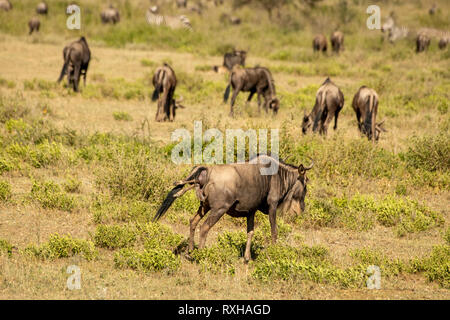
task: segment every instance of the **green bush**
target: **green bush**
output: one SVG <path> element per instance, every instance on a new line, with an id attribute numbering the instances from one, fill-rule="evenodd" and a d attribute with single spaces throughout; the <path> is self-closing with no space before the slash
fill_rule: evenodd
<path id="1" fill-rule="evenodd" d="M 5 254 L 7 254 L 10 258 L 12 255 L 13 245 L 8 242 L 7 240 L 1 239 L 0 240 L 0 255 Z"/>
<path id="2" fill-rule="evenodd" d="M 52 234 L 47 242 L 40 246 L 29 245 L 25 248 L 25 252 L 37 257 L 44 259 L 54 259 L 65 258 L 74 256 L 79 255 L 88 261 L 94 259 L 98 253 L 95 248 L 93 242 L 86 240 L 72 238 L 71 235 L 65 235 L 61 236 L 57 234 Z"/>
<path id="3" fill-rule="evenodd" d="M 434 246 L 430 255 L 421 259 L 413 259 L 410 263 L 410 272 L 414 273 L 419 272 L 424 272 L 429 282 L 434 281 L 444 288 L 450 289 L 450 245 L 438 245 Z"/>
<path id="4" fill-rule="evenodd" d="M 70 175 L 68 176 L 67 176 L 65 181 L 63 184 L 64 190 L 69 193 L 76 193 L 80 192 L 81 182 L 81 181 L 77 179 L 77 178 Z"/>
<path id="5" fill-rule="evenodd" d="M 137 238 L 136 231 L 133 227 L 129 226 L 111 225 L 101 225 L 96 228 L 96 231 L 94 237 L 94 242 L 96 246 L 104 248 L 113 249 L 120 248 L 129 247 L 133 246 Z"/>
<path id="6" fill-rule="evenodd" d="M 255 267 L 252 273 L 253 278 L 260 280 L 264 282 L 277 280 L 290 281 L 298 281 L 307 280 L 319 283 L 328 283 L 344 287 L 360 287 L 364 285 L 365 278 L 364 269 L 360 266 L 350 267 L 342 269 L 335 266 L 327 259 L 325 249 L 300 250 L 286 245 L 273 245 L 265 249 L 255 262 Z"/>
<path id="7" fill-rule="evenodd" d="M 437 135 L 432 135 L 420 137 L 413 137 L 407 152 L 400 155 L 406 163 L 411 167 L 418 168 L 430 171 L 435 171 L 437 170 L 446 171 L 450 170 L 450 145 L 448 142 L 450 139 L 450 134 L 447 132 L 442 132 Z"/>
<path id="8" fill-rule="evenodd" d="M 129 268 L 137 270 L 141 270 L 147 272 L 159 272 L 164 271 L 171 273 L 179 269 L 181 265 L 181 259 L 174 254 L 170 250 L 162 249 L 147 249 L 142 252 L 139 252 L 132 249 L 125 248 L 116 253 L 114 257 L 114 263 L 117 268 Z"/>
<path id="9" fill-rule="evenodd" d="M 143 224 L 138 224 L 137 228 L 140 239 L 143 241 L 145 249 L 149 250 L 154 249 L 160 249 L 160 248 L 177 252 L 185 248 L 187 243 L 183 236 L 175 233 L 168 227 L 158 223 L 150 223 Z"/>
<path id="10" fill-rule="evenodd" d="M 75 198 L 66 194 L 67 193 L 63 192 L 60 186 L 52 181 L 48 181 L 42 182 L 34 181 L 32 186 L 31 193 L 32 198 L 40 203 L 43 208 L 58 209 L 63 211 L 72 212 L 75 207 Z"/>
<path id="11" fill-rule="evenodd" d="M 10 184 L 6 181 L 2 180 L 0 180 L 0 201 L 5 201 L 9 200 L 12 194 L 11 192 L 11 188 Z"/>
<path id="12" fill-rule="evenodd" d="M 127 112 L 121 111 L 115 111 L 117 112 L 113 112 L 113 116 L 115 120 L 122 121 L 132 121 L 133 119 Z"/>

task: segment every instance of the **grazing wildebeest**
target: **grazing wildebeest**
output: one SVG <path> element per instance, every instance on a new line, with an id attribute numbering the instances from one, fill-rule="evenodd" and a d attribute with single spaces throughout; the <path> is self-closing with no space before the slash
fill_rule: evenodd
<path id="1" fill-rule="evenodd" d="M 426 50 L 430 44 L 431 39 L 430 38 L 427 34 L 423 33 L 419 33 L 417 36 L 416 41 L 416 51 L 417 53 L 422 52 Z"/>
<path id="2" fill-rule="evenodd" d="M 46 2 L 42 2 L 37 5 L 36 10 L 37 14 L 41 14 L 46 15 L 48 14 L 48 4 L 47 6 Z"/>
<path id="3" fill-rule="evenodd" d="M 116 24 L 116 23 L 120 22 L 120 15 L 118 9 L 114 8 L 111 4 L 109 7 L 101 12 L 101 19 L 103 24 L 110 23 Z"/>
<path id="4" fill-rule="evenodd" d="M 165 62 L 162 67 L 157 68 L 153 77 L 153 81 L 154 91 L 152 97 L 152 101 L 158 100 L 157 110 L 155 120 L 159 122 L 168 120 L 173 121 L 175 117 L 176 101 L 175 103 L 174 94 L 177 83 L 177 79 L 175 73 L 171 67 Z"/>
<path id="5" fill-rule="evenodd" d="M 447 45 L 450 40 L 450 38 L 441 38 L 439 41 L 438 45 L 439 49 L 445 49 Z"/>
<path id="6" fill-rule="evenodd" d="M 332 47 L 332 49 L 335 53 L 339 53 L 343 48 L 344 40 L 344 36 L 342 32 L 340 31 L 337 31 L 333 32 L 330 39 Z"/>
<path id="7" fill-rule="evenodd" d="M 338 115 L 344 104 L 344 97 L 342 92 L 328 77 L 317 91 L 316 96 L 315 104 L 309 115 L 304 114 L 302 125 L 302 131 L 305 135 L 312 125 L 312 131 L 315 132 L 319 129 L 319 133 L 327 135 L 328 126 L 334 116 L 335 120 L 334 125 L 334 130 L 338 129 L 337 128 Z"/>
<path id="8" fill-rule="evenodd" d="M 187 0 L 176 0 L 176 4 L 178 8 L 186 8 L 187 6 Z"/>
<path id="9" fill-rule="evenodd" d="M 0 0 L 0 10 L 2 10 L 7 11 L 12 10 L 13 7 L 9 0 Z"/>
<path id="10" fill-rule="evenodd" d="M 238 64 L 238 65 L 245 66 L 245 63 L 247 52 L 242 50 L 234 50 L 233 52 L 225 53 L 224 58 L 223 64 L 223 68 L 227 69 L 230 73 L 231 72 L 234 66 Z M 219 67 L 214 65 L 213 69 L 217 72 L 219 72 Z"/>
<path id="11" fill-rule="evenodd" d="M 276 212 L 279 207 L 283 211 L 292 210 L 298 214 L 299 209 L 304 212 L 305 205 L 304 200 L 306 195 L 308 178 L 305 173 L 312 168 L 313 164 L 307 167 L 302 165 L 296 166 L 285 163 L 267 155 L 258 155 L 248 162 L 210 166 L 209 167 L 201 166 L 194 167 L 189 176 L 182 180 L 175 183 L 175 187 L 169 192 L 153 219 L 155 221 L 162 217 L 176 199 L 180 197 L 189 190 L 195 188 L 197 197 L 200 201 L 200 206 L 196 214 L 190 221 L 189 251 L 194 250 L 194 240 L 196 227 L 202 218 L 210 211 L 209 216 L 200 229 L 200 235 L 199 248 L 204 248 L 207 235 L 212 226 L 226 213 L 233 217 L 247 217 L 247 240 L 244 258 L 245 263 L 250 260 L 250 250 L 254 227 L 255 212 L 258 210 L 269 216 L 271 230 L 272 242 L 276 243 L 277 237 Z M 190 187 L 183 189 L 188 183 Z"/>
<path id="12" fill-rule="evenodd" d="M 327 41 L 326 37 L 322 34 L 316 35 L 313 41 L 313 50 L 314 52 L 321 51 L 325 53 L 327 50 Z"/>
<path id="13" fill-rule="evenodd" d="M 436 6 L 435 2 L 429 10 L 429 14 L 431 15 L 434 15 L 436 13 L 437 9 L 437 4 Z"/>
<path id="14" fill-rule="evenodd" d="M 28 24 L 29 28 L 29 34 L 30 36 L 33 32 L 34 31 L 39 32 L 40 24 L 40 20 L 36 17 L 32 17 L 29 22 Z"/>
<path id="15" fill-rule="evenodd" d="M 59 83 L 67 73 L 69 88 L 72 83 L 75 92 L 78 92 L 80 76 L 83 75 L 84 79 L 84 85 L 86 85 L 86 77 L 91 55 L 90 48 L 89 50 L 88 44 L 84 36 L 78 40 L 71 43 L 64 48 L 63 53 L 64 63 L 58 82 Z"/>
<path id="16" fill-rule="evenodd" d="M 365 86 L 361 86 L 353 98 L 352 106 L 356 114 L 358 125 L 359 131 L 366 135 L 368 139 L 374 142 L 379 139 L 379 135 L 381 131 L 386 132 L 386 131 L 382 126 L 383 122 L 379 123 L 376 123 L 376 118 L 378 107 L 378 96 L 375 90 Z"/>
<path id="17" fill-rule="evenodd" d="M 267 113 L 269 108 L 272 109 L 274 114 L 276 114 L 280 106 L 280 102 L 276 96 L 275 84 L 272 76 L 269 70 L 263 67 L 247 68 L 243 68 L 239 65 L 235 65 L 232 70 L 230 77 L 230 82 L 228 85 L 224 94 L 224 102 L 226 103 L 228 99 L 231 86 L 233 89 L 233 94 L 231 100 L 231 107 L 230 116 L 234 116 L 234 106 L 237 95 L 241 91 L 250 93 L 246 102 L 249 103 L 255 93 L 257 93 L 258 103 L 258 110 L 260 113 L 261 103 L 261 95 L 264 99 L 264 108 Z"/>

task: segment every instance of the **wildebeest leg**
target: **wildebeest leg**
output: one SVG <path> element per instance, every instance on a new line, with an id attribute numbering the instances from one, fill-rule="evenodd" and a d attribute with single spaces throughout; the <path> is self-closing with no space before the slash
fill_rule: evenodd
<path id="1" fill-rule="evenodd" d="M 243 86 L 238 86 L 240 87 L 234 87 L 233 90 L 233 94 L 231 100 L 231 105 L 230 116 L 233 117 L 234 115 L 234 106 L 236 98 L 242 87 Z"/>
<path id="2" fill-rule="evenodd" d="M 200 232 L 199 249 L 201 249 L 205 247 L 206 239 L 208 233 L 212 226 L 226 213 L 229 208 L 230 207 L 222 207 L 218 209 L 212 209 L 210 214 L 206 221 L 205 221 L 201 227 Z"/>
<path id="3" fill-rule="evenodd" d="M 335 112 L 335 118 L 334 125 L 333 129 L 336 130 L 337 128 L 338 117 L 340 109 L 337 109 Z"/>
<path id="4" fill-rule="evenodd" d="M 249 95 L 247 101 L 247 105 L 251 100 L 256 91 L 252 90 Z"/>
<path id="5" fill-rule="evenodd" d="M 191 219 L 190 220 L 190 230 L 189 243 L 188 247 L 189 251 L 193 251 L 194 250 L 194 246 L 195 232 L 197 226 L 200 221 L 206 214 L 209 210 L 210 209 L 205 207 L 201 204 L 195 216 Z"/>
<path id="6" fill-rule="evenodd" d="M 272 243 L 275 244 L 277 240 L 277 232 L 276 217 L 276 213 L 277 205 L 275 204 L 271 204 L 269 207 L 269 219 L 271 230 Z"/>
<path id="7" fill-rule="evenodd" d="M 255 212 L 252 212 L 247 218 L 247 240 L 245 252 L 244 257 L 244 262 L 247 264 L 251 257 L 251 242 L 254 232 L 254 224 Z"/>
<path id="8" fill-rule="evenodd" d="M 257 97 L 258 103 L 258 113 L 261 113 L 261 96 L 262 92 L 258 91 Z"/>
<path id="9" fill-rule="evenodd" d="M 80 72 L 80 65 L 76 65 L 74 71 L 74 80 L 73 78 L 74 84 L 73 83 L 74 91 L 77 92 L 79 91 L 78 87 L 79 89 Z"/>
<path id="10" fill-rule="evenodd" d="M 327 135 L 328 127 L 332 119 L 333 115 L 330 111 L 329 113 L 328 111 L 326 119 L 324 122 L 322 130 L 323 130 L 324 135 Z"/>

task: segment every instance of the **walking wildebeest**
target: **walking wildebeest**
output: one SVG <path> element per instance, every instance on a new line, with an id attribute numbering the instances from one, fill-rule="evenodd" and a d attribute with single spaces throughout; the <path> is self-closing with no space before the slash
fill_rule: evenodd
<path id="1" fill-rule="evenodd" d="M 313 41 L 313 50 L 314 52 L 319 51 L 321 51 L 325 53 L 327 50 L 327 41 L 326 37 L 322 34 L 318 34 L 320 35 L 316 35 Z"/>
<path id="2" fill-rule="evenodd" d="M 84 79 L 84 85 L 86 85 L 86 76 L 90 60 L 91 54 L 88 44 L 84 36 L 78 40 L 71 43 L 64 48 L 63 53 L 64 63 L 58 82 L 59 83 L 67 73 L 69 88 L 72 83 L 75 92 L 78 92 L 80 76 L 83 75 Z"/>
<path id="3" fill-rule="evenodd" d="M 261 95 L 264 99 L 264 108 L 267 113 L 269 108 L 272 109 L 274 114 L 276 114 L 280 106 L 279 100 L 276 96 L 275 84 L 272 76 L 269 70 L 263 67 L 247 68 L 243 68 L 239 65 L 235 65 L 232 70 L 230 77 L 230 82 L 228 85 L 224 94 L 224 102 L 226 103 L 228 99 L 231 86 L 233 89 L 233 94 L 231 100 L 231 107 L 230 116 L 234 116 L 234 106 L 237 95 L 241 91 L 250 93 L 246 102 L 249 103 L 255 93 L 257 93 L 258 103 L 258 110 L 260 113 L 261 105 Z"/>
<path id="4" fill-rule="evenodd" d="M 417 35 L 416 44 L 416 52 L 418 53 L 426 50 L 430 44 L 431 39 L 430 38 L 429 36 L 424 33 L 420 33 Z"/>
<path id="5" fill-rule="evenodd" d="M 308 178 L 305 173 L 312 168 L 313 164 L 307 167 L 302 165 L 296 166 L 285 163 L 267 155 L 258 155 L 248 162 L 210 166 L 209 167 L 201 166 L 194 167 L 189 176 L 182 180 L 175 183 L 175 187 L 170 191 L 154 217 L 153 221 L 160 219 L 176 199 L 180 197 L 189 190 L 195 188 L 197 197 L 200 201 L 200 206 L 196 214 L 190 221 L 189 251 L 194 250 L 194 238 L 197 225 L 206 214 L 211 211 L 207 219 L 200 229 L 200 236 L 199 249 L 204 248 L 208 232 L 215 223 L 226 213 L 233 217 L 247 217 L 247 240 L 244 258 L 245 263 L 250 260 L 250 250 L 254 227 L 255 212 L 258 210 L 269 216 L 271 231 L 272 242 L 276 243 L 277 237 L 276 212 L 279 207 L 283 211 L 292 210 L 298 214 L 299 209 L 304 212 L 305 205 L 304 200 L 306 195 Z M 188 183 L 190 187 L 183 189 Z"/>
<path id="6" fill-rule="evenodd" d="M 48 5 L 44 2 L 42 2 L 37 5 L 36 10 L 37 14 L 41 14 L 46 15 L 48 14 Z"/>
<path id="7" fill-rule="evenodd" d="M 231 72 L 234 66 L 238 64 L 238 65 L 245 66 L 245 62 L 247 54 L 247 52 L 242 50 L 234 50 L 233 52 L 225 53 L 224 58 L 223 64 L 223 68 L 227 69 L 230 73 Z M 219 67 L 214 65 L 213 69 L 217 72 L 219 72 Z"/>
<path id="8" fill-rule="evenodd" d="M 376 124 L 376 118 L 378 107 L 378 96 L 375 90 L 372 89 L 365 86 L 361 86 L 353 98 L 352 106 L 356 114 L 358 125 L 359 131 L 366 135 L 368 139 L 374 142 L 379 139 L 379 135 L 381 131 L 386 132 L 386 131 L 382 126 L 383 122 Z M 375 132 L 375 134 L 371 133 Z"/>
<path id="9" fill-rule="evenodd" d="M 120 15 L 118 9 L 114 8 L 111 4 L 109 7 L 101 12 L 101 19 L 103 24 L 110 23 L 116 24 L 116 23 L 120 22 Z"/>
<path id="10" fill-rule="evenodd" d="M 344 97 L 342 92 L 328 77 L 317 91 L 316 96 L 315 104 L 309 115 L 304 114 L 302 125 L 302 131 L 305 135 L 312 125 L 312 131 L 315 132 L 319 129 L 319 133 L 327 135 L 328 126 L 334 116 L 335 120 L 334 125 L 334 130 L 338 129 L 337 128 L 338 115 L 344 104 Z"/>
<path id="11" fill-rule="evenodd" d="M 344 36 L 342 32 L 340 31 L 337 31 L 333 32 L 330 39 L 332 47 L 332 49 L 335 53 L 339 53 L 343 48 L 344 40 Z"/>
<path id="12" fill-rule="evenodd" d="M 33 32 L 34 31 L 39 32 L 40 24 L 40 22 L 38 18 L 36 17 L 32 17 L 29 22 L 28 24 L 29 28 L 29 34 L 30 36 Z"/>
<path id="13" fill-rule="evenodd" d="M 0 0 L 0 10 L 2 10 L 7 11 L 12 10 L 13 7 L 9 0 Z"/>
<path id="14" fill-rule="evenodd" d="M 166 63 L 161 67 L 157 68 L 154 75 L 152 80 L 154 88 L 155 88 L 152 97 L 152 101 L 158 100 L 157 110 L 155 120 L 159 122 L 168 120 L 173 121 L 175 117 L 176 101 L 175 103 L 174 94 L 177 83 L 177 79 L 175 73 L 171 67 Z"/>

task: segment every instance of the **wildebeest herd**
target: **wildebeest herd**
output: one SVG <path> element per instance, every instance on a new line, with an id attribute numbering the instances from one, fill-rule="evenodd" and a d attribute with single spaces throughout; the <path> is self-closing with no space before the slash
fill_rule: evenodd
<path id="1" fill-rule="evenodd" d="M 189 251 L 194 250 L 194 237 L 196 228 L 201 219 L 209 212 L 209 216 L 200 229 L 200 248 L 204 247 L 208 230 L 226 213 L 234 217 L 246 217 L 248 237 L 244 257 L 244 261 L 249 261 L 251 241 L 254 230 L 255 212 L 258 210 L 269 216 L 273 243 L 277 240 L 276 209 L 300 211 L 305 209 L 305 200 L 308 179 L 306 174 L 313 166 L 295 165 L 289 164 L 268 155 L 259 155 L 245 163 L 195 167 L 184 180 L 177 182 L 164 201 L 155 216 L 154 221 L 162 217 L 176 199 L 189 190 L 195 189 L 200 205 L 196 214 L 190 221 Z M 234 117 L 234 108 L 239 92 L 248 92 L 247 104 L 257 93 L 258 111 L 263 107 L 266 113 L 270 108 L 275 116 L 281 108 L 281 99 L 277 97 L 274 77 L 268 68 L 260 66 L 252 67 L 245 67 L 247 52 L 242 50 L 235 50 L 225 54 L 222 67 L 212 67 L 217 72 L 229 72 L 229 80 L 223 98 L 226 103 L 232 90 L 229 115 Z M 337 130 L 338 116 L 344 105 L 344 94 L 328 76 L 317 91 L 314 105 L 310 113 L 305 113 L 302 119 L 301 128 L 304 135 L 311 131 L 327 136 L 329 125 L 334 118 L 333 129 Z M 152 81 L 154 89 L 151 101 L 157 101 L 156 122 L 175 121 L 176 108 L 184 108 L 174 97 L 177 84 L 176 73 L 169 64 L 165 63 L 155 70 Z M 379 99 L 376 90 L 362 85 L 354 95 L 352 104 L 357 120 L 358 130 L 374 143 L 378 140 L 381 132 L 386 131 L 383 127 L 383 122 L 377 122 Z M 85 86 L 91 54 L 86 37 L 81 37 L 63 48 L 63 65 L 58 82 L 67 77 L 68 86 L 78 93 L 80 77 L 83 77 Z M 120 14 L 116 8 L 110 6 L 100 13 L 101 22 L 116 24 L 120 22 Z M 344 48 L 344 34 L 337 29 L 331 34 L 330 41 L 333 52 L 339 54 Z M 313 38 L 313 52 L 326 52 L 328 48 L 327 38 L 322 33 Z M 430 43 L 430 37 L 424 33 L 418 33 L 416 41 L 416 51 L 421 52 L 426 50 Z M 34 16 L 29 22 L 29 33 L 38 32 L 40 27 L 40 20 Z M 276 174 L 262 175 L 260 170 L 270 166 L 275 162 L 278 168 Z M 48 5 L 43 1 L 36 7 L 36 13 L 46 15 L 49 11 Z M 9 0 L 0 0 L 0 9 L 7 11 L 13 9 Z M 394 22 L 384 25 L 382 31 L 395 32 Z M 442 38 L 438 45 L 441 49 L 445 48 L 448 40 Z M 186 1 L 177 1 L 178 7 L 186 7 Z"/>

